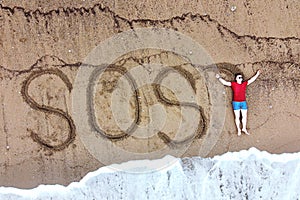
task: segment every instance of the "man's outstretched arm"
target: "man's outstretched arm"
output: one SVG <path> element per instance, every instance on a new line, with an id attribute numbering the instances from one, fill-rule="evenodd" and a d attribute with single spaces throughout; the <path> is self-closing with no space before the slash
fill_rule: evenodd
<path id="1" fill-rule="evenodd" d="M 227 86 L 231 86 L 231 82 L 229 82 L 220 77 L 220 75 L 218 74 L 216 74 L 216 78 L 224 85 Z"/>
<path id="2" fill-rule="evenodd" d="M 260 74 L 260 73 L 259 69 L 256 74 L 251 78 L 248 80 L 248 84 L 247 85 L 251 84 L 252 83 L 257 79 Z"/>

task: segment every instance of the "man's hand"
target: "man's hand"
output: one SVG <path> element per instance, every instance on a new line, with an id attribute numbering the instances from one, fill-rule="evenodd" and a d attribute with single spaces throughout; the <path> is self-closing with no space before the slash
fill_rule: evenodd
<path id="1" fill-rule="evenodd" d="M 219 74 L 216 74 L 216 78 L 224 85 L 227 86 L 231 86 L 231 82 L 226 81 L 222 78 L 221 77 Z"/>
<path id="2" fill-rule="evenodd" d="M 251 84 L 252 83 L 257 79 L 260 74 L 260 70 L 258 70 L 254 76 L 252 78 L 248 80 L 248 84 L 247 85 Z"/>

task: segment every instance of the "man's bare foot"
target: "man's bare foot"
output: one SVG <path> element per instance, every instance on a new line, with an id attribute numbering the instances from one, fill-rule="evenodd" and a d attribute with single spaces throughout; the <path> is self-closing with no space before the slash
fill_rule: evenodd
<path id="1" fill-rule="evenodd" d="M 238 130 L 238 136 L 242 135 L 241 134 L 241 130 Z"/>
<path id="2" fill-rule="evenodd" d="M 250 135 L 250 134 L 246 129 L 242 129 L 242 130 L 246 135 Z"/>

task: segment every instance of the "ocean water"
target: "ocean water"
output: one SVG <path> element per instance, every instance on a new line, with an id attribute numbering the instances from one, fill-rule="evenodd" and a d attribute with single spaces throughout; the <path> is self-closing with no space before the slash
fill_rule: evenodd
<path id="1" fill-rule="evenodd" d="M 151 199 L 155 200 L 162 199 L 170 200 L 185 199 L 205 199 L 209 200 L 234 199 L 264 199 L 293 200 L 300 199 L 300 153 L 274 155 L 253 148 L 237 152 L 229 153 L 211 158 L 202 158 L 198 157 L 188 158 L 177 158 L 169 156 L 156 160 L 149 160 L 131 161 L 117 165 L 113 165 L 101 168 L 86 175 L 81 181 L 72 183 L 68 186 L 54 185 L 41 185 L 36 188 L 26 190 L 8 187 L 0 187 L 0 200 L 15 200 L 32 199 L 36 200 L 53 199 L 63 200 L 76 199 L 80 200 L 85 199 L 91 200 L 118 199 Z"/>

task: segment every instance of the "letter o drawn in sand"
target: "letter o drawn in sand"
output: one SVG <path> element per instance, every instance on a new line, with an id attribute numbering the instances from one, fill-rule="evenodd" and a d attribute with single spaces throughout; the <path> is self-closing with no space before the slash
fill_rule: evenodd
<path id="1" fill-rule="evenodd" d="M 169 154 L 175 157 L 180 157 L 190 148 L 196 149 L 199 156 L 206 156 L 216 143 L 223 127 L 225 116 L 225 96 L 224 88 L 216 81 L 215 74 L 218 70 L 208 53 L 193 39 L 173 30 L 160 28 L 141 28 L 119 33 L 105 40 L 90 52 L 79 69 L 75 81 L 72 94 L 72 107 L 73 117 L 78 135 L 88 151 L 98 160 L 105 165 L 139 159 L 157 159 Z M 173 162 L 157 164 L 146 169 L 138 169 L 131 167 L 121 169 L 132 172 L 143 172 L 161 169 Z M 152 54 L 146 58 L 141 59 L 135 54 L 141 52 L 160 52 L 160 62 L 157 62 L 157 58 Z M 203 66 L 210 66 L 205 71 Z M 199 90 L 198 84 L 202 85 Z M 110 124 L 113 119 L 114 125 Z M 145 63 L 145 59 L 150 62 Z M 180 61 L 176 62 L 177 57 Z"/>

